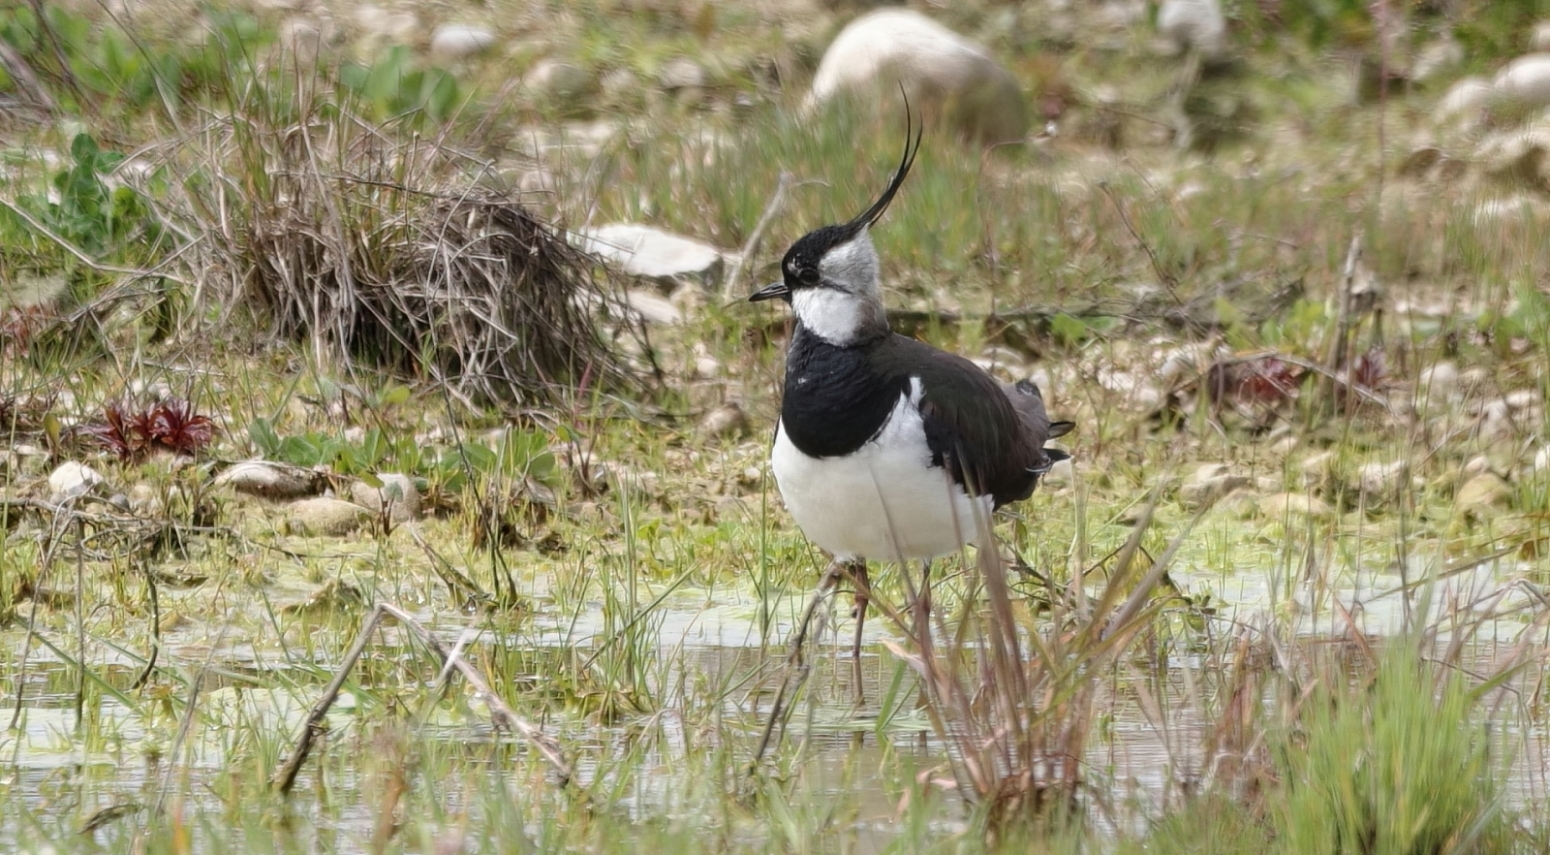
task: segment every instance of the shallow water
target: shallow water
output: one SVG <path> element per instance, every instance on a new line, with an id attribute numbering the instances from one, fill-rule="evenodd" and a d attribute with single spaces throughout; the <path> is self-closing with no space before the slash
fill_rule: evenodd
<path id="1" fill-rule="evenodd" d="M 251 734 L 268 734 L 285 754 L 334 663 L 324 660 L 313 670 L 245 642 L 169 645 L 161 663 L 190 679 L 208 662 L 221 669 L 201 677 L 200 721 L 180 743 L 174 707 L 127 688 L 139 671 L 131 656 L 102 654 L 94 672 L 141 706 L 138 711 L 107 692 L 87 709 L 89 741 L 77 736 L 72 668 L 55 652 L 34 645 L 24 680 L 13 670 L 7 685 L 25 690 L 16 730 L 0 733 L 6 793 L 13 807 L 52 815 L 66 828 L 113 804 L 145 803 L 170 786 L 189 814 L 230 812 L 221 781 L 233 758 L 253 751 Z M 806 595 L 790 594 L 766 615 L 746 591 L 677 590 L 647 617 L 657 659 L 645 671 L 656 710 L 612 726 L 587 715 L 558 718 L 545 724 L 576 752 L 578 780 L 587 785 L 627 764 L 638 770 L 615 805 L 640 821 L 685 811 L 682 793 L 700 769 L 682 757 L 708 740 L 728 741 L 737 757 L 750 756 L 785 662 L 784 640 L 793 630 Z M 798 746 L 802 792 L 845 807 L 838 820 L 852 852 L 880 852 L 901 828 L 905 798 L 898 779 L 901 768 L 945 780 L 947 748 L 932 734 L 911 674 L 881 642 L 904 638 L 877 614 L 868 623 L 860 674 L 867 704 L 855 706 L 848 597 L 821 611 L 827 621 L 808 649 L 812 671 L 791 715 L 783 752 Z M 1198 704 L 1205 659 L 1182 647 L 1150 666 L 1138 661 L 1116 676 L 1085 761 L 1099 823 L 1136 828 L 1180 797 L 1181 785 L 1210 775 L 1200 746 L 1210 724 Z M 543 692 L 556 674 L 588 655 L 611 624 L 602 604 L 587 604 L 571 615 L 539 613 L 515 629 L 482 628 L 468 614 L 422 612 L 419 616 L 448 647 L 463 644 L 470 659 L 525 663 L 511 684 Z M 1432 594 L 1430 619 L 1434 624 L 1448 613 L 1488 619 L 1462 661 L 1475 673 L 1489 673 L 1522 635 L 1532 592 L 1517 582 L 1527 568 L 1490 562 L 1454 575 Z M 373 820 L 363 788 L 370 777 L 370 757 L 349 752 L 352 731 L 373 715 L 346 691 L 329 714 L 327 789 L 314 757 L 300 779 L 297 796 L 332 806 L 303 812 L 305 824 L 359 841 L 369 834 Z M 1316 598 L 1297 586 L 1298 628 L 1308 636 L 1345 638 L 1351 625 L 1376 638 L 1399 631 L 1405 620 L 1398 574 L 1374 572 Z M 1545 802 L 1548 739 L 1527 708 L 1539 674 L 1524 671 L 1501 691 L 1500 737 L 1510 770 L 1505 793 L 1517 807 Z M 492 732 L 475 702 L 462 713 L 442 703 L 416 713 L 416 737 L 459 753 L 466 775 L 500 774 L 502 751 L 489 748 L 521 741 Z M 1226 584 L 1184 571 L 1174 581 L 1186 590 L 1211 583 L 1216 592 L 1210 632 L 1221 635 L 1259 619 L 1276 596 L 1272 583 L 1243 574 Z M 428 655 L 411 649 L 401 628 L 385 626 L 371 656 L 425 674 Z M 960 802 L 951 797 L 937 802 L 932 822 L 949 831 L 964 818 Z M 350 636 L 317 642 L 337 660 Z M 399 685 L 395 692 L 431 697 L 430 686 Z M 0 845 L 14 843 L 13 830 L 0 830 Z M 1139 685 L 1148 686 L 1150 704 L 1138 702 Z"/>

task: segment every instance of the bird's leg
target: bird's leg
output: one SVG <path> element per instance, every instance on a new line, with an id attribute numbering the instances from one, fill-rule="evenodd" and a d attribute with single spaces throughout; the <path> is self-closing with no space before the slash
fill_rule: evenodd
<path id="1" fill-rule="evenodd" d="M 853 644 L 853 676 L 856 701 L 858 706 L 864 704 L 864 689 L 862 681 L 861 653 L 864 627 L 870 600 L 870 583 L 865 558 L 859 558 L 847 563 L 846 569 L 852 581 L 854 591 L 852 615 L 855 621 Z"/>
<path id="2" fill-rule="evenodd" d="M 810 625 L 822 601 L 837 582 L 846 565 L 837 559 L 830 563 L 806 608 L 791 643 L 782 680 L 748 771 L 751 776 L 756 771 L 775 733 L 776 723 L 784 718 L 786 699 L 794 681 L 799 683 L 806 677 L 806 669 L 802 662 L 802 653 Z"/>
<path id="3" fill-rule="evenodd" d="M 924 630 L 929 636 L 930 628 L 929 621 L 931 597 L 931 587 L 930 560 L 922 560 L 921 564 L 922 570 L 921 586 L 917 598 L 917 627 Z"/>

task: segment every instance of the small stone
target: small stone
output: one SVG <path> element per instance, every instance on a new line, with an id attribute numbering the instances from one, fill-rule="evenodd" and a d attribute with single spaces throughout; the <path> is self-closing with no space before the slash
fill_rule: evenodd
<path id="1" fill-rule="evenodd" d="M 290 464 L 259 460 L 253 460 L 236 463 L 219 473 L 212 482 L 215 487 L 228 487 L 237 492 L 271 500 L 286 500 L 318 495 L 326 486 L 326 479 L 323 473 Z"/>
<path id="2" fill-rule="evenodd" d="M 1028 112 L 1018 79 L 997 63 L 987 48 L 947 28 L 919 12 L 903 8 L 883 8 L 852 19 L 827 48 L 815 74 L 804 108 L 813 110 L 845 94 L 854 95 L 859 103 L 896 104 L 901 86 L 918 115 L 934 116 L 958 132 L 985 144 L 1020 141 L 1028 134 Z"/>
<path id="3" fill-rule="evenodd" d="M 1465 50 L 1459 42 L 1451 38 L 1444 38 L 1427 43 L 1421 48 L 1412 67 L 1410 75 L 1412 79 L 1423 82 L 1432 81 L 1444 73 L 1461 65 L 1466 57 Z"/>
<path id="4" fill-rule="evenodd" d="M 542 104 L 553 104 L 561 106 L 571 106 L 592 88 L 592 76 L 586 69 L 574 64 L 550 58 L 540 60 L 530 67 L 522 79 L 522 86 L 534 100 Z"/>
<path id="5" fill-rule="evenodd" d="M 704 436 L 723 438 L 727 437 L 738 438 L 747 435 L 751 428 L 747 415 L 737 403 L 727 403 L 711 411 L 701 420 L 700 431 Z"/>
<path id="6" fill-rule="evenodd" d="M 321 24 L 305 17 L 294 17 L 282 22 L 278 30 L 279 44 L 293 55 L 299 64 L 304 65 L 315 63 L 322 49 L 327 43 L 329 35 Z M 167 394 L 156 397 L 170 397 L 170 388 Z"/>
<path id="7" fill-rule="evenodd" d="M 1333 516 L 1333 511 L 1329 505 L 1316 497 L 1301 493 L 1284 492 L 1264 497 L 1258 502 L 1258 509 L 1263 516 L 1273 519 L 1283 519 L 1293 516 L 1303 516 L 1321 518 Z"/>
<path id="8" fill-rule="evenodd" d="M 48 482 L 51 494 L 50 501 L 56 504 L 88 493 L 95 487 L 105 482 L 105 478 L 87 465 L 74 461 L 69 461 L 60 465 L 49 475 Z"/>
<path id="9" fill-rule="evenodd" d="M 711 356 L 701 356 L 696 358 L 694 372 L 696 377 L 703 379 L 714 379 L 720 376 L 722 368 L 720 361 Z"/>
<path id="10" fill-rule="evenodd" d="M 1484 78 L 1471 76 L 1456 81 L 1439 100 L 1433 110 L 1432 116 L 1433 122 L 1440 125 L 1451 121 L 1460 120 L 1471 123 L 1479 118 L 1483 110 L 1491 104 L 1499 96 L 1496 88 Z"/>
<path id="11" fill-rule="evenodd" d="M 398 473 L 377 473 L 376 478 L 382 485 L 376 488 L 362 480 L 353 481 L 349 487 L 353 503 L 377 512 L 390 508 L 390 521 L 399 524 L 420 519 L 422 514 L 421 498 L 414 480 L 409 476 Z"/>
<path id="12" fill-rule="evenodd" d="M 1041 480 L 1046 486 L 1057 487 L 1072 483 L 1074 476 L 1074 464 L 1071 459 L 1067 458 L 1055 462 Z"/>
<path id="13" fill-rule="evenodd" d="M 1532 29 L 1529 41 L 1530 50 L 1543 53 L 1550 52 L 1550 20 L 1543 20 L 1536 23 Z"/>
<path id="14" fill-rule="evenodd" d="M 720 283 L 727 255 L 712 245 L 649 226 L 629 223 L 614 223 L 590 229 L 581 235 L 583 249 L 619 263 L 626 274 L 652 280 L 670 286 L 686 281 L 694 281 L 708 288 Z"/>
<path id="15" fill-rule="evenodd" d="M 495 35 L 482 27 L 464 24 L 444 24 L 436 28 L 431 38 L 430 49 L 432 56 L 439 61 L 447 62 L 465 59 L 483 52 L 495 44 Z"/>
<path id="16" fill-rule="evenodd" d="M 1193 50 L 1208 58 L 1219 57 L 1226 49 L 1226 22 L 1217 0 L 1165 0 L 1158 9 L 1157 26 L 1159 34 L 1170 41 L 1180 51 Z"/>
<path id="17" fill-rule="evenodd" d="M 681 312 L 667 299 L 656 294 L 638 289 L 631 289 L 626 292 L 626 301 L 632 309 L 640 315 L 646 322 L 659 325 L 675 325 L 681 323 L 683 319 Z"/>
<path id="18" fill-rule="evenodd" d="M 604 98 L 615 104 L 627 104 L 637 102 L 641 93 L 641 81 L 628 67 L 618 67 L 605 72 L 599 80 L 599 87 Z"/>
<path id="19" fill-rule="evenodd" d="M 517 181 L 517 189 L 524 194 L 552 194 L 558 191 L 558 183 L 553 172 L 543 168 L 523 170 Z"/>
<path id="20" fill-rule="evenodd" d="M 1471 477 L 1461 485 L 1455 497 L 1455 506 L 1463 511 L 1472 512 L 1495 506 L 1506 506 L 1511 496 L 1511 487 L 1499 476 L 1491 472 L 1482 472 Z"/>
<path id="21" fill-rule="evenodd" d="M 1515 187 L 1527 187 L 1537 191 L 1550 187 L 1550 169 L 1547 169 L 1546 156 L 1550 148 L 1550 126 L 1541 123 L 1500 133 L 1491 134 L 1482 139 L 1473 156 L 1485 175 Z"/>
<path id="22" fill-rule="evenodd" d="M 686 89 L 701 89 L 707 84 L 707 74 L 703 67 L 696 61 L 687 57 L 677 57 L 665 63 L 658 75 L 658 85 L 663 89 L 670 92 Z"/>
<path id="23" fill-rule="evenodd" d="M 1394 495 L 1402 483 L 1408 480 L 1409 460 L 1399 460 L 1387 463 L 1381 462 L 1369 462 L 1359 467 L 1357 477 L 1361 492 L 1371 497 L 1386 497 Z"/>
<path id="24" fill-rule="evenodd" d="M 130 510 L 137 516 L 144 518 L 152 518 L 160 516 L 165 508 L 159 492 L 149 484 L 141 482 L 131 486 L 127 497 Z"/>
<path id="25" fill-rule="evenodd" d="M 1179 499 L 1186 508 L 1196 509 L 1210 505 L 1227 494 L 1253 484 L 1250 478 L 1232 472 L 1227 464 L 1217 463 L 1209 463 L 1199 466 L 1192 475 L 1179 487 Z"/>
<path id="26" fill-rule="evenodd" d="M 1289 433 L 1270 442 L 1267 447 L 1271 453 L 1282 457 L 1289 455 L 1298 448 L 1300 441 L 1298 437 L 1294 434 Z"/>
<path id="27" fill-rule="evenodd" d="M 287 506 L 286 530 L 290 533 L 305 536 L 342 536 L 356 532 L 368 524 L 372 515 L 370 511 L 362 506 L 335 498 L 319 497 L 299 500 Z"/>
<path id="28" fill-rule="evenodd" d="M 1325 485 L 1334 477 L 1337 458 L 1336 452 L 1327 450 L 1310 455 L 1300 463 L 1298 469 L 1302 476 L 1302 484 L 1308 487 L 1320 487 Z"/>
<path id="29" fill-rule="evenodd" d="M 1494 80 L 1494 86 L 1501 95 L 1524 104 L 1539 106 L 1550 105 L 1550 53 L 1535 53 L 1519 57 L 1508 63 Z"/>
<path id="30" fill-rule="evenodd" d="M 378 6 L 368 4 L 357 7 L 354 15 L 356 24 L 363 30 L 368 37 L 380 38 L 403 44 L 411 42 L 421 30 L 421 25 L 417 16 L 411 11 L 390 11 Z"/>
<path id="31" fill-rule="evenodd" d="M 1511 410 L 1516 411 L 1531 409 L 1539 403 L 1540 397 L 1538 391 L 1531 389 L 1519 389 L 1508 393 L 1504 399 Z"/>
<path id="32" fill-rule="evenodd" d="M 1477 455 L 1467 460 L 1461 470 L 1461 478 L 1467 480 L 1491 470 L 1491 463 L 1489 458 L 1484 455 Z"/>
<path id="33" fill-rule="evenodd" d="M 1534 467 L 1535 471 L 1544 471 L 1550 468 L 1550 444 L 1540 448 L 1536 454 L 1534 460 Z"/>
<path id="34" fill-rule="evenodd" d="M 1420 373 L 1417 385 L 1416 395 L 1418 407 L 1435 411 L 1448 406 L 1458 392 L 1460 378 L 1458 368 L 1451 362 L 1444 361 L 1425 368 Z"/>

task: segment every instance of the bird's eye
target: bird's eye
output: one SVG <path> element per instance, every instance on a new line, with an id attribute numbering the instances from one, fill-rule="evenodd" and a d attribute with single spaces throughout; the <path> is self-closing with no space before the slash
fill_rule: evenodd
<path id="1" fill-rule="evenodd" d="M 798 278 L 802 283 L 811 285 L 819 283 L 819 273 L 817 269 L 813 267 L 809 267 L 798 270 L 797 274 Z"/>

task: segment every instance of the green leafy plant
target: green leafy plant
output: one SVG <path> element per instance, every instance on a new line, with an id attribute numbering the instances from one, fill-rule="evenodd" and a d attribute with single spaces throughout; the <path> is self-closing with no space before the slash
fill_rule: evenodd
<path id="1" fill-rule="evenodd" d="M 327 466 L 342 474 L 365 476 L 392 469 L 425 478 L 442 491 L 456 492 L 468 485 L 471 476 L 548 480 L 555 471 L 555 459 L 543 435 L 536 432 L 510 432 L 493 448 L 482 443 L 464 442 L 440 449 L 426 449 L 412 436 L 394 437 L 381 428 L 369 428 L 357 442 L 318 432 L 280 437 L 269 420 L 257 417 L 248 426 L 248 437 L 266 458 L 305 467 Z"/>
<path id="2" fill-rule="evenodd" d="M 408 48 L 396 46 L 370 65 L 346 62 L 339 71 L 339 84 L 363 99 L 380 120 L 418 112 L 431 122 L 440 123 L 454 115 L 463 105 L 467 98 L 450 72 L 435 67 L 420 68 Z"/>

